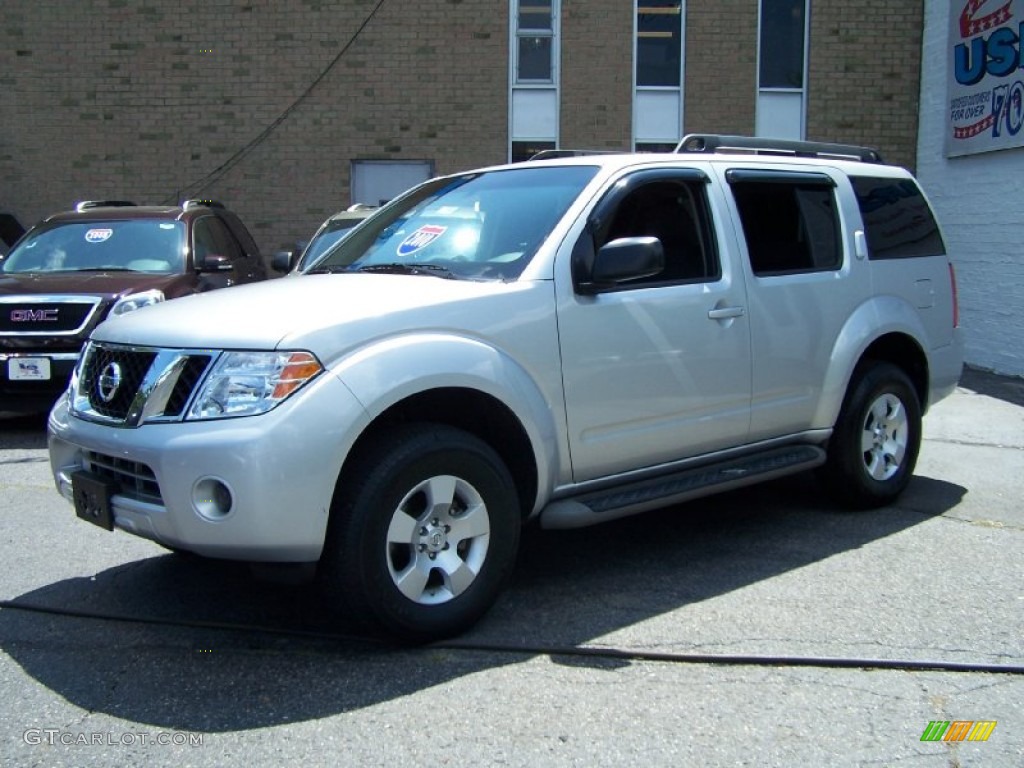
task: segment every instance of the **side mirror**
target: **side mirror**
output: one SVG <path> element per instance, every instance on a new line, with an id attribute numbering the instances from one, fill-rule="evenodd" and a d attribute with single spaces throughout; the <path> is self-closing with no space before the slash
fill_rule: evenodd
<path id="1" fill-rule="evenodd" d="M 197 270 L 201 272 L 224 272 L 233 270 L 233 266 L 229 257 L 219 254 L 208 254 L 199 260 L 196 266 Z"/>
<path id="2" fill-rule="evenodd" d="M 611 241 L 600 248 L 595 256 L 588 278 L 581 281 L 577 288 L 583 293 L 592 294 L 615 287 L 623 283 L 656 275 L 664 270 L 664 253 L 661 241 L 657 237 L 644 236 L 622 238 Z"/>
<path id="3" fill-rule="evenodd" d="M 274 254 L 271 259 L 271 268 L 278 272 L 285 273 L 290 272 L 294 265 L 298 254 L 296 251 L 279 251 Z"/>

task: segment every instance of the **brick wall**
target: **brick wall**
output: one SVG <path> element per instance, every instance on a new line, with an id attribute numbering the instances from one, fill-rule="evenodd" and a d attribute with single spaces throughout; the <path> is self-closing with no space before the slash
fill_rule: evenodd
<path id="1" fill-rule="evenodd" d="M 754 133 L 756 94 L 758 7 L 756 0 L 722 0 L 712 3 L 691 1 L 687 3 L 685 53 L 684 132 L 718 133 L 750 135 Z"/>
<path id="2" fill-rule="evenodd" d="M 0 87 L 5 95 L 0 143 L 0 205 L 27 223 L 86 198 L 126 198 L 142 202 L 173 202 L 185 194 L 220 199 L 244 217 L 265 252 L 310 234 L 325 216 L 349 203 L 351 159 L 430 159 L 439 173 L 506 159 L 508 15 L 494 12 L 494 0 L 420 0 L 414 4 L 386 2 L 334 67 L 330 65 L 377 5 L 377 1 L 248 0 L 170 3 L 141 0 L 77 3 L 55 0 L 5 0 L 0 39 Z M 310 95 L 287 112 L 312 85 Z"/>
<path id="3" fill-rule="evenodd" d="M 630 150 L 631 146 L 632 124 L 632 104 L 633 4 L 615 0 L 563 0 L 562 17 L 561 99 L 560 110 L 560 142 L 563 147 Z"/>
<path id="4" fill-rule="evenodd" d="M 857 3 L 832 1 L 813 3 L 811 9 L 809 83 L 806 133 L 809 139 L 868 145 L 879 149 L 886 161 L 914 169 L 916 151 L 923 10 L 921 1 L 896 3 L 867 2 Z"/>
<path id="5" fill-rule="evenodd" d="M 326 215 L 349 204 L 352 159 L 430 160 L 438 174 L 506 160 L 508 124 L 508 3 L 494 0 L 387 0 L 357 37 L 355 33 L 377 6 L 379 0 L 219 0 L 215 2 L 6 0 L 0 34 L 0 87 L 4 96 L 0 137 L 0 205 L 28 223 L 83 198 L 128 198 L 143 202 L 176 201 L 185 195 L 219 198 L 241 214 L 266 252 L 309 235 Z M 896 163 L 914 165 L 921 3 L 829 2 L 813 3 L 808 138 L 874 144 Z M 626 148 L 631 143 L 633 4 L 615 0 L 562 0 L 560 140 L 563 146 Z M 756 96 L 757 0 L 686 2 L 685 131 L 753 133 Z"/>

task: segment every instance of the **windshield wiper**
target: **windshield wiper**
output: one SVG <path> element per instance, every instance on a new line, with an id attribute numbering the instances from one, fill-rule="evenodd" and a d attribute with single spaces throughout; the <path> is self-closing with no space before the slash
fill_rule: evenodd
<path id="1" fill-rule="evenodd" d="M 447 268 L 436 264 L 427 263 L 421 264 L 410 264 L 396 263 L 373 264 L 358 267 L 355 271 L 362 272 L 371 272 L 392 274 L 429 275 L 449 279 L 458 279 L 457 275 Z"/>

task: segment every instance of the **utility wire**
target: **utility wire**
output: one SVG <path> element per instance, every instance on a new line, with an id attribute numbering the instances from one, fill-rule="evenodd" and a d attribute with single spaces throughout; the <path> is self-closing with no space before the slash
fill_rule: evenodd
<path id="1" fill-rule="evenodd" d="M 383 5 L 386 0 L 379 0 L 347 42 L 332 60 L 311 83 L 301 95 L 270 124 L 259 134 L 216 168 L 205 176 L 185 186 L 180 191 L 185 198 L 191 197 L 205 187 L 218 181 L 262 143 L 309 97 L 319 84 L 335 67 L 357 40 Z M 167 202 L 178 202 L 177 194 Z"/>
<path id="2" fill-rule="evenodd" d="M 908 660 L 846 657 L 818 657 L 775 655 L 697 654 L 592 646 L 532 645 L 509 643 L 490 643 L 456 639 L 432 643 L 424 647 L 441 650 L 516 654 L 520 655 L 581 658 L 621 661 L 643 661 L 660 663 L 771 667 L 810 667 L 836 669 L 888 670 L 917 672 L 922 671 L 1024 675 L 1024 665 L 913 659 Z M 397 644 L 366 637 L 327 632 L 307 631 L 247 624 L 194 620 L 180 620 L 48 607 L 25 602 L 2 600 L 0 609 L 13 610 L 59 616 L 115 622 L 224 631 L 269 634 L 280 636 L 360 644 L 364 647 L 385 650 L 400 648 Z"/>

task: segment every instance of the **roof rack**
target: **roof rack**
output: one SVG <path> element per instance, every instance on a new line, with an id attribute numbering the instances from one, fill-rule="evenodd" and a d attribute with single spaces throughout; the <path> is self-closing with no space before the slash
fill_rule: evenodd
<path id="1" fill-rule="evenodd" d="M 620 154 L 626 150 L 597 150 L 575 149 L 545 149 L 536 153 L 529 158 L 529 161 L 546 160 L 596 155 L 607 154 Z"/>
<path id="2" fill-rule="evenodd" d="M 880 164 L 884 162 L 880 153 L 873 148 L 855 145 L 742 136 L 710 134 L 687 134 L 677 145 L 674 153 L 741 153 L 840 159 Z"/>
<path id="3" fill-rule="evenodd" d="M 203 207 L 223 209 L 226 207 L 221 202 L 209 199 L 188 199 L 182 202 L 181 206 L 183 210 L 188 210 L 197 207 Z"/>
<path id="4" fill-rule="evenodd" d="M 123 200 L 85 200 L 77 203 L 75 207 L 76 212 L 83 212 L 90 209 L 105 207 L 132 207 L 136 205 L 135 202 Z"/>

